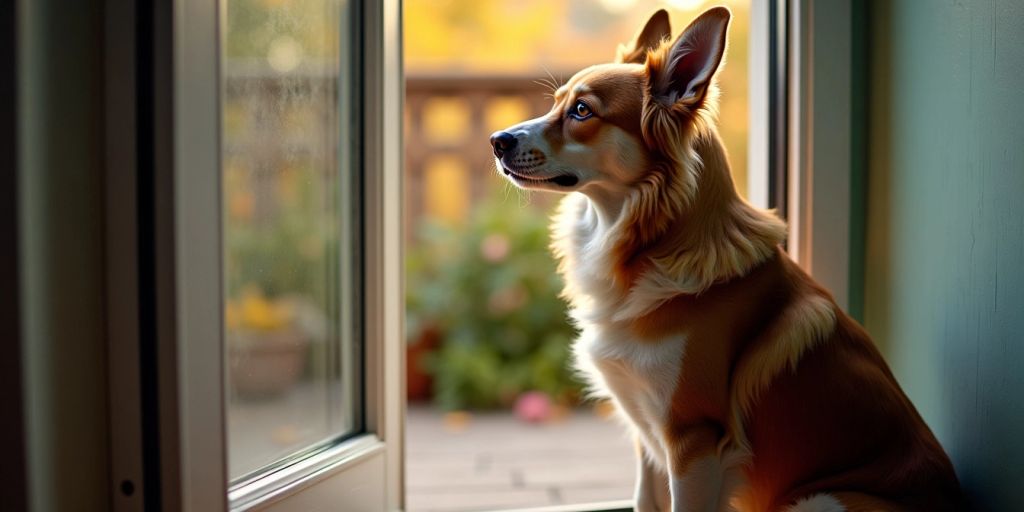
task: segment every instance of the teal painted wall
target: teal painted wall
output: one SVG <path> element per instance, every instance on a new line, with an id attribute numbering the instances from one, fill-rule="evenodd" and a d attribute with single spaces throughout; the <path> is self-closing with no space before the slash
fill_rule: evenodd
<path id="1" fill-rule="evenodd" d="M 870 22 L 867 230 L 865 282 L 865 324 L 885 351 L 898 378 L 955 461 L 963 485 L 973 497 L 978 510 L 1024 510 L 1024 266 L 1024 2 L 1017 0 L 976 0 L 940 1 L 878 0 L 871 3 Z"/>

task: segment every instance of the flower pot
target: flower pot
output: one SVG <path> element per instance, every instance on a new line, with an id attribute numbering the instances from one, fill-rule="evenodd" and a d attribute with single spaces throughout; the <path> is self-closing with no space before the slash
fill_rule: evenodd
<path id="1" fill-rule="evenodd" d="M 424 368 L 424 359 L 437 348 L 440 342 L 440 333 L 434 326 L 425 326 L 418 334 L 415 339 L 409 342 L 406 347 L 406 373 L 407 401 L 412 402 L 426 402 L 432 398 L 433 388 L 433 377 Z"/>
<path id="2" fill-rule="evenodd" d="M 244 398 L 270 398 L 281 395 L 293 388 L 304 372 L 308 347 L 308 339 L 304 332 L 294 329 L 271 331 L 261 331 L 234 329 L 227 332 L 228 342 L 229 378 L 232 394 Z"/>

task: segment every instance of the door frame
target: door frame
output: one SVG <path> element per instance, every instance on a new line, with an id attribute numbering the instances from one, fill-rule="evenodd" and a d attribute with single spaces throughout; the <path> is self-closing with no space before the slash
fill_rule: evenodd
<path id="1" fill-rule="evenodd" d="M 402 81 L 400 0 L 364 1 L 357 10 L 363 18 L 364 36 L 359 56 L 364 94 L 363 150 L 364 322 L 365 433 L 244 486 L 230 489 L 227 476 L 222 302 L 220 147 L 220 44 L 225 2 L 181 0 L 165 3 L 105 0 L 106 194 L 109 399 L 111 442 L 110 489 L 114 511 L 171 510 L 303 510 L 313 505 L 342 499 L 357 510 L 402 509 L 402 462 L 404 394 L 401 235 Z"/>

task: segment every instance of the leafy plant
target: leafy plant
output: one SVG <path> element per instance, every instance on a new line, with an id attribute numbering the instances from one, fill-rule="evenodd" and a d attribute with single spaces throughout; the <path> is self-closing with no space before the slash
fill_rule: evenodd
<path id="1" fill-rule="evenodd" d="M 426 362 L 426 370 L 434 376 L 434 401 L 447 409 L 508 407 L 521 392 L 537 390 L 563 402 L 575 401 L 581 387 L 568 366 L 573 330 L 567 319 L 565 303 L 558 297 L 562 284 L 548 250 L 548 219 L 542 212 L 493 197 L 480 205 L 465 224 L 453 226 L 427 220 L 418 231 L 418 239 L 407 254 L 407 324 L 411 334 L 428 327 L 438 328 L 443 335 L 441 345 Z"/>
<path id="2" fill-rule="evenodd" d="M 327 280 L 337 255 L 337 225 L 317 187 L 318 181 L 312 178 L 313 168 L 286 168 L 253 176 L 232 168 L 225 177 L 228 188 L 225 257 L 227 295 L 232 298 L 241 297 L 243 292 L 254 287 L 271 299 L 288 294 L 300 294 L 315 302 L 321 309 L 328 307 L 329 287 L 335 284 Z"/>

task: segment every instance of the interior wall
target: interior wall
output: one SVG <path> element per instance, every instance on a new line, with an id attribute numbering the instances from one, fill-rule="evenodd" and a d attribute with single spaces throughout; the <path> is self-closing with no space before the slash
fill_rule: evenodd
<path id="1" fill-rule="evenodd" d="M 972 496 L 978 510 L 1024 510 L 1024 376 L 1024 142 L 1024 2 L 1013 0 L 874 0 L 869 16 L 870 55 L 868 184 L 865 324 L 888 355 L 898 378 L 955 461 L 962 484 Z"/>
<path id="2" fill-rule="evenodd" d="M 17 11 L 18 93 L 17 185 L 22 358 L 30 511 L 110 511 L 106 394 L 106 372 L 103 293 L 103 120 L 102 1 L 19 0 Z"/>
<path id="3" fill-rule="evenodd" d="M 0 10 L 0 69 L 13 71 L 0 74 L 0 351 L 6 356 L 0 359 L 0 403 L 4 403 L 4 414 L 0 416 L 0 452 L 4 453 L 4 463 L 0 465 L 0 504 L 14 511 L 27 509 L 27 471 L 24 442 L 25 429 L 23 395 L 20 298 L 19 294 L 17 188 L 17 86 L 16 69 L 17 57 L 15 7 Z"/>

